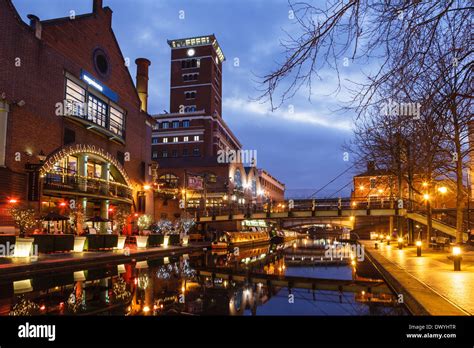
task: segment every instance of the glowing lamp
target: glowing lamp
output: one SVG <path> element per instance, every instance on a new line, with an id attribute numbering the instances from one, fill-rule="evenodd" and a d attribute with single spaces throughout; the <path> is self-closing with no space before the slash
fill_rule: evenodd
<path id="1" fill-rule="evenodd" d="M 417 242 L 416 240 L 416 245 L 417 247 L 421 247 L 422 245 L 422 243 L 419 239 Z"/>
<path id="2" fill-rule="evenodd" d="M 448 190 L 446 187 L 442 186 L 443 187 L 439 187 L 438 190 L 441 194 L 446 194 Z"/>
<path id="3" fill-rule="evenodd" d="M 452 252 L 453 256 L 459 256 L 461 253 L 461 248 L 459 247 L 453 247 Z"/>

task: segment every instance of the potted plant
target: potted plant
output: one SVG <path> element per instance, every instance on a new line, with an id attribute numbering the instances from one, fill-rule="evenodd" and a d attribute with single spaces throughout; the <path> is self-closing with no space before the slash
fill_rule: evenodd
<path id="1" fill-rule="evenodd" d="M 158 231 L 163 235 L 163 242 L 162 246 L 166 248 L 169 244 L 169 234 L 171 231 L 173 227 L 173 225 L 170 220 L 164 219 L 162 219 L 158 221 L 157 226 Z"/>
<path id="2" fill-rule="evenodd" d="M 188 245 L 189 241 L 189 232 L 194 225 L 195 224 L 194 219 L 185 217 L 180 219 L 179 219 L 177 224 L 183 246 Z"/>
<path id="3" fill-rule="evenodd" d="M 119 206 L 116 211 L 113 219 L 115 227 L 116 226 L 118 234 L 117 249 L 122 250 L 123 250 L 125 246 L 126 236 L 121 234 L 123 233 L 122 232 L 125 226 L 126 226 L 127 220 L 130 214 L 130 210 L 126 207 L 123 206 Z"/>
<path id="4" fill-rule="evenodd" d="M 80 235 L 82 231 L 82 227 L 85 222 L 85 217 L 82 205 L 78 204 L 75 208 L 71 210 L 69 215 L 71 224 L 74 228 L 74 252 L 83 252 L 85 245 L 86 241 L 86 237 Z"/>
<path id="5" fill-rule="evenodd" d="M 10 214 L 16 225 L 19 229 L 19 235 L 16 239 L 15 244 L 14 257 L 28 257 L 30 256 L 34 240 L 33 238 L 27 238 L 25 233 L 35 225 L 35 210 L 28 208 L 10 208 Z"/>
<path id="6" fill-rule="evenodd" d="M 139 248 L 146 248 L 148 239 L 148 235 L 144 235 L 144 230 L 148 229 L 152 223 L 152 219 L 150 215 L 144 214 L 139 217 L 137 221 L 137 225 L 139 230 L 139 234 L 136 238 L 137 246 Z"/>

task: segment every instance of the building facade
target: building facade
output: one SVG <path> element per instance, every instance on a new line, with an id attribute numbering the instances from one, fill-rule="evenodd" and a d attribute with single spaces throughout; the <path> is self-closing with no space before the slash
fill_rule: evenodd
<path id="1" fill-rule="evenodd" d="M 170 112 L 153 116 L 156 122 L 152 138 L 152 159 L 158 163 L 156 182 L 157 192 L 155 206 L 156 216 L 167 218 L 179 217 L 185 211 L 190 213 L 194 210 L 219 212 L 230 205 L 254 208 L 267 203 L 271 198 L 265 195 L 263 184 L 273 185 L 276 181 L 268 175 L 262 180 L 256 167 L 256 151 L 245 150 L 222 116 L 222 66 L 226 59 L 215 35 L 197 37 L 167 41 L 171 49 Z"/>
<path id="2" fill-rule="evenodd" d="M 87 217 L 113 218 L 114 211 L 122 207 L 132 212 L 153 213 L 153 193 L 146 190 L 151 180 L 151 130 L 154 120 L 147 114 L 146 93 L 148 60 L 137 59 L 139 87 L 137 92 L 112 29 L 112 9 L 102 6 L 102 0 L 93 0 L 93 12 L 78 16 L 41 21 L 35 16 L 29 15 L 30 25 L 23 22 L 10 0 L 0 0 L 0 125 L 0 226 L 13 226 L 8 210 L 15 205 L 36 209 L 38 216 L 52 210 L 66 215 L 70 210 L 81 209 Z"/>

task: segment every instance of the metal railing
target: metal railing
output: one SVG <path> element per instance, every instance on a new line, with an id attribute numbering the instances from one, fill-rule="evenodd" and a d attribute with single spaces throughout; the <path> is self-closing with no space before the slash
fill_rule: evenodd
<path id="1" fill-rule="evenodd" d="M 132 190 L 128 187 L 122 184 L 103 180 L 103 179 L 92 178 L 75 175 L 71 175 L 52 173 L 47 173 L 43 180 L 43 188 L 46 190 L 55 190 L 67 192 L 84 193 L 105 196 L 129 199 L 133 198 Z"/>

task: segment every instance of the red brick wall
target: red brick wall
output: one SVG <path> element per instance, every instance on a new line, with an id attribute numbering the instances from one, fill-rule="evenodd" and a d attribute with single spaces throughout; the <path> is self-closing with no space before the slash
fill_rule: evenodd
<path id="1" fill-rule="evenodd" d="M 0 0 L 0 90 L 0 94 L 4 92 L 10 107 L 8 122 L 8 136 L 6 148 L 6 166 L 11 172 L 9 177 L 5 176 L 6 170 L 1 171 L 0 192 L 18 195 L 25 198 L 26 185 L 20 186 L 11 182 L 25 182 L 24 174 L 26 161 L 38 162 L 36 156 L 42 149 L 46 155 L 63 146 L 63 134 L 66 127 L 76 131 L 76 143 L 93 144 L 116 156 L 118 151 L 130 152 L 130 161 L 125 163 L 125 169 L 133 183 L 142 183 L 141 162 L 151 163 L 151 129 L 145 125 L 147 115 L 140 111 L 140 102 L 133 83 L 110 26 L 111 12 L 108 8 L 100 9 L 97 13 L 64 20 L 43 23 L 42 39 L 38 40 L 29 26 L 22 22 L 11 4 L 10 0 Z M 55 115 L 55 105 L 64 100 L 64 71 L 68 71 L 79 78 L 81 69 L 85 69 L 99 81 L 114 91 L 119 95 L 118 105 L 126 111 L 126 144 L 122 145 L 111 141 L 63 118 Z M 98 47 L 104 49 L 109 57 L 110 75 L 103 80 L 95 71 L 93 64 L 93 51 Z M 22 107 L 13 104 L 23 99 L 26 104 Z M 15 161 L 15 155 L 18 151 L 21 155 L 21 161 Z M 30 151 L 34 155 L 29 158 L 23 152 Z M 19 58 L 20 66 L 16 67 Z"/>

